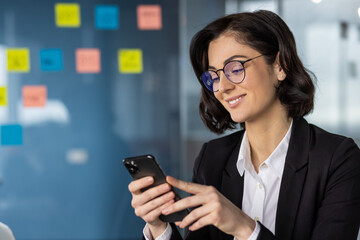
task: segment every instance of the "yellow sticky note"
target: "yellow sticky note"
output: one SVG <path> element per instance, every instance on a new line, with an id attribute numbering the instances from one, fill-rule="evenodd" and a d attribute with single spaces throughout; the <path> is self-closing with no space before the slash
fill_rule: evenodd
<path id="1" fill-rule="evenodd" d="M 81 23 L 80 14 L 80 5 L 75 3 L 59 3 L 55 4 L 55 16 L 56 26 L 59 27 L 80 27 Z"/>
<path id="2" fill-rule="evenodd" d="M 0 87 L 0 106 L 7 106 L 7 87 Z"/>
<path id="3" fill-rule="evenodd" d="M 30 70 L 30 57 L 29 59 L 30 52 L 28 48 L 8 48 L 7 51 L 7 69 L 8 71 L 19 72 L 29 72 Z"/>
<path id="4" fill-rule="evenodd" d="M 122 73 L 142 73 L 143 69 L 142 56 L 142 50 L 140 49 L 121 49 L 118 51 L 119 71 Z"/>

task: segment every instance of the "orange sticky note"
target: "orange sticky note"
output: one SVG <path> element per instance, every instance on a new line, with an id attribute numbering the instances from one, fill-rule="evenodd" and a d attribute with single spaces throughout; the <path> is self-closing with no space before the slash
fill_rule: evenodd
<path id="1" fill-rule="evenodd" d="M 162 15 L 161 6 L 159 5 L 138 5 L 137 8 L 137 20 L 138 28 L 141 30 L 160 30 L 162 27 Z"/>
<path id="2" fill-rule="evenodd" d="M 101 70 L 101 65 L 100 50 L 95 48 L 84 48 L 80 49 L 76 49 L 76 71 L 79 73 L 99 73 Z"/>
<path id="3" fill-rule="evenodd" d="M 37 86 L 23 86 L 22 90 L 23 96 L 23 103 L 25 107 L 43 107 L 46 105 L 47 97 L 47 87 L 45 86 L 39 85 Z"/>

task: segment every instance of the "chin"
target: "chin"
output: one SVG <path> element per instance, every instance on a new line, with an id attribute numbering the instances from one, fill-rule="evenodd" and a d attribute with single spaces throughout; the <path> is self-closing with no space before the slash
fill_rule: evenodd
<path id="1" fill-rule="evenodd" d="M 231 114 L 231 118 L 233 121 L 238 123 L 245 122 L 247 118 L 246 117 L 244 114 L 240 113 L 229 113 Z"/>

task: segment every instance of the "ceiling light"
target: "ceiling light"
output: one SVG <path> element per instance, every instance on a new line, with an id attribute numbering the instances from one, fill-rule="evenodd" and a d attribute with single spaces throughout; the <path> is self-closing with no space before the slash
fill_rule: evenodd
<path id="1" fill-rule="evenodd" d="M 323 1 L 321 0 L 313 0 L 311 1 L 317 4 L 318 4 Z"/>

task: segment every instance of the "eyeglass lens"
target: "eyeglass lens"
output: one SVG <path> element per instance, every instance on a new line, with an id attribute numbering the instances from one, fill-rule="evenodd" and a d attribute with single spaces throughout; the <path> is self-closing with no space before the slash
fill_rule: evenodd
<path id="1" fill-rule="evenodd" d="M 245 73 L 244 68 L 241 62 L 235 61 L 233 61 L 226 64 L 223 69 L 222 69 L 226 76 L 228 80 L 234 83 L 241 83 L 245 77 Z M 219 90 L 219 86 L 220 80 L 218 73 L 214 71 L 207 71 L 202 74 L 201 78 L 207 88 L 211 91 L 215 92 Z"/>

